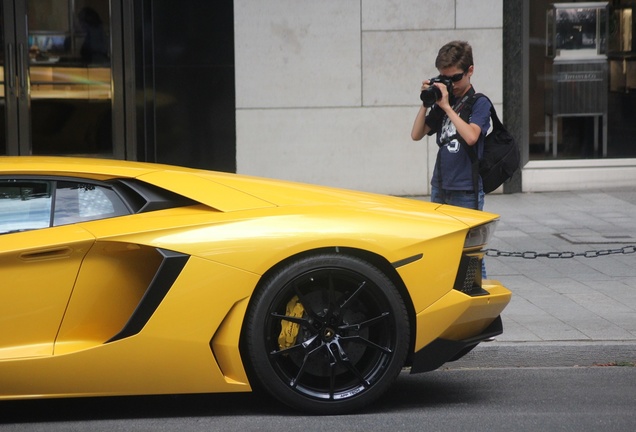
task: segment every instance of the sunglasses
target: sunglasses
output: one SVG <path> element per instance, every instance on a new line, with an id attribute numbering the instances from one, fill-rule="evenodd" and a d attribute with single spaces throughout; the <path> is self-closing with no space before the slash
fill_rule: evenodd
<path id="1" fill-rule="evenodd" d="M 459 81 L 463 78 L 466 73 L 465 72 L 461 72 L 451 76 L 439 75 L 440 78 L 454 82 L 458 82 Z"/>

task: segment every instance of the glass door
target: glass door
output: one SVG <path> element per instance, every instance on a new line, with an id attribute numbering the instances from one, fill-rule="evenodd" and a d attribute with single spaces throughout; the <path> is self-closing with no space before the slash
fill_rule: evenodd
<path id="1" fill-rule="evenodd" d="M 0 152 L 4 144 L 5 154 L 22 155 L 76 155 L 125 158 L 124 142 L 116 131 L 122 130 L 119 117 L 112 114 L 122 111 L 123 103 L 116 95 L 115 87 L 121 82 L 122 73 L 113 66 L 121 64 L 122 50 L 112 41 L 121 39 L 112 35 L 122 27 L 112 20 L 114 1 L 108 0 L 4 0 L 2 14 L 2 88 L 4 129 L 1 137 Z"/>

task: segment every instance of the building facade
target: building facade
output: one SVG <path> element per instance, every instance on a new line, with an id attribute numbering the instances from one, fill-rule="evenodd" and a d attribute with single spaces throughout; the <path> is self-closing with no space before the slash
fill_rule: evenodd
<path id="1" fill-rule="evenodd" d="M 468 40 L 474 48 L 475 70 L 471 83 L 488 96 L 522 148 L 522 170 L 504 189 L 509 192 L 563 190 L 632 186 L 636 183 L 636 49 L 632 42 L 635 0 L 554 3 L 543 0 L 234 0 L 202 1 L 138 0 L 2 0 L 2 116 L 0 154 L 43 154 L 86 155 L 168 163 L 399 195 L 427 195 L 437 147 L 432 138 L 411 142 L 410 130 L 419 106 L 420 82 L 437 74 L 433 63 L 439 47 L 452 39 Z"/>
<path id="2" fill-rule="evenodd" d="M 0 12 L 0 67 L 0 154 L 19 155 L 77 155 L 169 163 L 231 172 L 236 170 L 236 150 L 233 23 L 233 0 L 200 1 L 142 0 L 3 0 Z"/>

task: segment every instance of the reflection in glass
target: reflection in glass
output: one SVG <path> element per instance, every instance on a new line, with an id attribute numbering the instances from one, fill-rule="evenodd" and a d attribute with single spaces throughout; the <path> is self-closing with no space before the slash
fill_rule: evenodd
<path id="1" fill-rule="evenodd" d="M 5 65 L 5 48 L 4 31 L 0 31 L 0 103 L 0 155 L 7 154 L 6 135 L 6 104 L 4 99 L 5 97 L 5 75 L 4 71 Z M 4 8 L 0 7 L 0 23 L 4 23 Z"/>
<path id="2" fill-rule="evenodd" d="M 546 13 L 547 24 L 546 33 L 547 57 L 587 57 L 605 55 L 607 50 L 607 2 L 598 2 L 596 3 L 565 3 L 551 4 Z"/>
<path id="3" fill-rule="evenodd" d="M 597 19 L 597 9 L 556 9 L 556 48 L 568 50 L 596 49 L 597 39 L 596 41 Z"/>
<path id="4" fill-rule="evenodd" d="M 0 180 L 0 234 L 24 231 L 45 228 L 50 225 L 51 205 L 51 198 L 50 183 L 43 181 L 24 181 Z"/>
<path id="5" fill-rule="evenodd" d="M 115 192 L 108 188 L 92 184 L 69 182 L 58 182 L 56 192 L 55 203 L 54 220 L 53 225 L 58 226 L 68 224 L 102 219 L 125 215 L 130 213 L 127 208 Z"/>
<path id="6" fill-rule="evenodd" d="M 110 58 L 110 11 L 109 0 L 29 0 L 27 9 L 29 25 L 28 29 L 30 87 L 32 124 L 32 154 L 97 154 L 107 156 L 112 154 L 112 80 Z"/>

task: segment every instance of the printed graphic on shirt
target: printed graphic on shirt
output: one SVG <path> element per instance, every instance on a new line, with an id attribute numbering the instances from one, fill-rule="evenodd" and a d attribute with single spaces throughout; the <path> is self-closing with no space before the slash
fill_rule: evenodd
<path id="1" fill-rule="evenodd" d="M 450 153 L 458 153 L 461 147 L 460 143 L 457 139 L 457 131 L 455 125 L 446 117 L 442 126 L 440 133 L 440 141 L 446 148 Z"/>
<path id="2" fill-rule="evenodd" d="M 459 141 L 456 139 L 452 139 L 446 146 L 447 150 L 451 153 L 458 153 L 461 145 Z"/>

